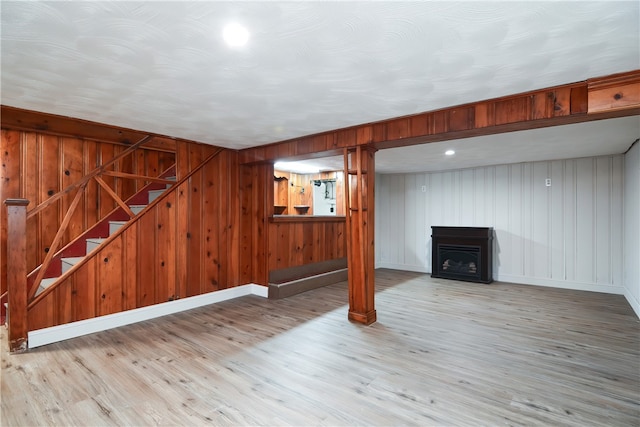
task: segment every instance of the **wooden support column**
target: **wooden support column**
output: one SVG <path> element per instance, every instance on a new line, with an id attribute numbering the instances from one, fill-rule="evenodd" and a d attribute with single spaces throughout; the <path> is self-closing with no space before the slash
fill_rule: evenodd
<path id="1" fill-rule="evenodd" d="M 345 190 L 347 241 L 349 300 L 349 308 L 348 319 L 354 321 L 368 325 L 376 321 L 376 315 L 374 298 L 375 292 L 375 277 L 374 218 L 374 189 L 375 175 L 374 170 L 375 150 L 357 145 L 356 149 L 344 150 L 345 164 Z"/>
<path id="2" fill-rule="evenodd" d="M 27 322 L 27 276 L 26 253 L 26 224 L 28 200 L 24 199 L 6 199 L 5 203 L 7 207 L 7 271 L 8 309 L 7 313 L 9 344 L 9 351 L 14 352 L 23 352 L 27 350 L 27 335 L 28 331 Z"/>

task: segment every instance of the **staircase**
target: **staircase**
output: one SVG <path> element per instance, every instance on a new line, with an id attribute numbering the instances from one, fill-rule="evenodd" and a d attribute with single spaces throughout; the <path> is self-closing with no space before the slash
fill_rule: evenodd
<path id="1" fill-rule="evenodd" d="M 68 272 L 77 264 L 93 251 L 100 247 L 104 242 L 132 219 L 124 209 L 119 207 L 71 242 L 54 256 L 35 294 L 35 299 Z M 125 202 L 134 215 L 138 215 L 151 203 L 155 200 L 173 184 L 150 183 L 131 197 Z M 168 180 L 175 181 L 175 164 L 158 177 Z M 30 272 L 27 278 L 28 289 L 32 287 L 40 267 Z"/>

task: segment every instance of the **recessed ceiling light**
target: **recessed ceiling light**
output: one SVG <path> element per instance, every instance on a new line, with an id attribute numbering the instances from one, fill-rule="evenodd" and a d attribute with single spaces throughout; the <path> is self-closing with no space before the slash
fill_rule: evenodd
<path id="1" fill-rule="evenodd" d="M 445 155 L 450 156 L 454 155 L 455 153 L 455 151 L 453 150 L 447 150 L 445 153 Z"/>
<path id="2" fill-rule="evenodd" d="M 247 29 L 243 26 L 239 24 L 235 23 L 231 23 L 224 27 L 223 32 L 223 37 L 226 43 L 231 47 L 239 47 L 244 46 L 247 42 L 249 38 L 249 33 Z"/>

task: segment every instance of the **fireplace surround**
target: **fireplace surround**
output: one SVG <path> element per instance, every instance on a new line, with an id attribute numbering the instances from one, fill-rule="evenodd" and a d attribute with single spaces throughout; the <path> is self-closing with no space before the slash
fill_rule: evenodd
<path id="1" fill-rule="evenodd" d="M 432 277 L 483 283 L 490 283 L 494 280 L 492 276 L 493 254 L 493 227 L 460 227 L 432 226 Z"/>

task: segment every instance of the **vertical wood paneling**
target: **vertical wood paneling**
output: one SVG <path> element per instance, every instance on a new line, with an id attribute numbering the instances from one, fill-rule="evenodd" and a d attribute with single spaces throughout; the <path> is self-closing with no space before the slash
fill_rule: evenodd
<path id="1" fill-rule="evenodd" d="M 611 215 L 612 195 L 613 191 L 612 184 L 612 158 L 608 157 L 595 158 L 595 181 L 594 212 L 595 216 L 594 223 L 595 231 L 594 236 L 595 256 L 595 269 L 594 273 L 596 282 L 605 284 L 612 283 L 611 269 L 609 268 L 611 264 L 611 239 L 610 241 L 611 229 L 610 224 L 612 219 Z"/>
<path id="2" fill-rule="evenodd" d="M 176 298 L 181 298 L 187 296 L 187 281 L 189 265 L 188 254 L 189 241 L 187 237 L 189 232 L 189 186 L 187 182 L 180 185 L 175 196 L 175 221 L 176 225 L 175 240 L 175 290 Z"/>
<path id="3" fill-rule="evenodd" d="M 174 299 L 175 293 L 175 223 L 175 191 L 169 197 L 165 197 L 156 207 L 157 220 L 156 251 L 156 290 L 155 303 L 165 302 Z"/>
<path id="4" fill-rule="evenodd" d="M 565 161 L 551 161 L 551 172 L 550 176 L 552 185 L 549 189 L 551 194 L 550 207 L 549 211 L 550 215 L 550 225 L 549 229 L 550 239 L 550 247 L 549 256 L 551 264 L 550 277 L 555 280 L 566 280 L 565 273 L 565 255 L 566 253 L 564 233 L 566 220 L 565 201 L 564 171 Z"/>
<path id="5" fill-rule="evenodd" d="M 75 315 L 72 300 L 72 294 L 74 286 L 75 278 L 71 278 L 65 281 L 54 290 L 56 303 L 54 308 L 55 310 L 55 320 L 57 324 L 68 323 L 74 320 Z"/>
<path id="6" fill-rule="evenodd" d="M 627 267 L 626 263 L 623 268 L 619 268 L 620 262 L 624 259 L 625 253 L 624 242 L 632 234 L 622 233 L 628 226 L 625 221 L 624 214 L 624 210 L 615 208 L 622 205 L 626 210 L 626 203 L 630 201 L 625 197 L 625 193 L 630 185 L 633 189 L 633 184 L 628 182 L 625 178 L 625 158 L 621 156 L 612 157 L 611 196 L 610 213 L 611 217 L 610 226 L 610 244 L 611 250 L 609 257 L 611 267 L 611 279 L 613 284 L 618 285 L 625 285 L 623 274 Z M 637 224 L 640 224 L 640 216 L 636 216 Z M 638 287 L 640 290 L 640 281 L 637 281 Z M 617 256 L 622 251 L 622 257 Z M 635 194 L 640 195 L 640 190 Z M 640 238 L 637 241 L 640 246 Z M 623 186 L 618 184 L 623 182 Z M 636 313 L 640 316 L 637 309 Z"/>
<path id="7" fill-rule="evenodd" d="M 153 209 L 140 218 L 138 222 L 137 245 L 137 264 L 138 268 L 137 273 L 137 306 L 141 307 L 154 304 L 156 300 L 155 294 L 157 273 L 156 269 L 157 265 L 157 255 L 155 251 L 157 247 L 157 222 L 156 209 Z"/>
<path id="8" fill-rule="evenodd" d="M 219 289 L 218 273 L 219 242 L 218 225 L 219 200 L 217 197 L 217 192 L 220 184 L 216 182 L 216 171 L 212 168 L 206 168 L 203 172 L 203 191 L 205 191 L 206 196 L 204 200 L 203 218 L 205 239 L 203 248 L 204 256 L 204 285 L 207 292 Z"/>
<path id="9" fill-rule="evenodd" d="M 506 265 L 504 269 L 512 274 L 521 276 L 524 275 L 524 258 L 525 254 L 524 229 L 523 196 L 524 185 L 523 178 L 523 164 L 510 165 L 510 177 L 509 195 L 511 210 L 510 208 L 509 227 L 511 240 L 510 244 L 511 260 L 510 264 Z"/>
<path id="10" fill-rule="evenodd" d="M 96 274 L 97 270 L 96 264 L 100 261 L 98 257 L 92 257 L 82 266 L 77 270 L 74 276 L 74 288 L 73 295 L 75 311 L 75 320 L 82 320 L 95 317 L 97 312 L 97 278 Z M 35 309 L 29 311 L 36 311 Z"/>
<path id="11" fill-rule="evenodd" d="M 84 207 L 85 224 L 95 224 L 100 217 L 99 212 L 99 191 L 97 182 L 95 180 L 91 180 L 87 185 L 85 190 Z M 83 147 L 83 175 L 86 175 L 96 168 L 98 164 L 98 144 L 94 143 L 93 144 L 85 143 Z"/>
<path id="12" fill-rule="evenodd" d="M 576 229 L 579 231 L 575 237 L 576 241 L 576 281 L 583 282 L 589 282 L 593 280 L 595 271 L 595 255 L 594 250 L 596 241 L 595 224 L 595 160 L 592 158 L 576 159 L 576 166 L 577 170 L 576 179 Z"/>
<path id="13" fill-rule="evenodd" d="M 83 143 L 80 139 L 66 138 L 61 138 L 62 172 L 60 176 L 62 180 L 61 188 L 63 189 L 71 185 L 83 177 Z M 70 223 L 66 231 L 65 241 L 70 241 L 79 235 L 85 230 L 88 225 L 84 223 L 84 212 L 80 207 L 84 205 L 83 200 L 81 200 L 73 215 Z M 66 213 L 76 193 L 74 192 L 62 198 L 62 212 L 63 218 Z"/>
<path id="14" fill-rule="evenodd" d="M 510 182 L 510 167 L 506 165 L 492 167 L 495 171 L 495 181 L 492 190 L 495 196 L 494 211 L 495 222 L 493 223 L 495 236 L 494 243 L 494 274 L 511 274 L 512 256 L 511 248 L 512 242 L 512 237 L 510 219 L 511 215 Z"/>
<path id="15" fill-rule="evenodd" d="M 565 280 L 576 281 L 576 268 L 577 260 L 576 258 L 577 244 L 576 236 L 577 232 L 577 223 L 576 218 L 578 214 L 576 206 L 577 189 L 576 182 L 577 177 L 576 160 L 569 160 L 565 162 L 564 173 L 565 180 L 564 183 L 564 192 L 565 196 L 563 200 L 564 214 L 564 223 L 563 227 L 564 241 L 563 248 L 564 246 Z"/>
<path id="16" fill-rule="evenodd" d="M 60 174 L 58 169 L 59 153 L 58 137 L 46 135 L 39 135 L 37 143 L 38 145 L 39 170 L 40 172 L 38 177 L 39 181 L 38 187 L 39 191 L 38 198 L 38 205 L 59 191 L 60 179 Z M 39 235 L 37 236 L 39 244 L 37 250 L 38 258 L 37 263 L 42 262 L 54 238 L 60 223 L 60 201 L 57 201 L 44 212 L 38 214 L 39 222 L 38 227 Z"/>
<path id="17" fill-rule="evenodd" d="M 229 261 L 228 243 L 230 238 L 230 230 L 228 226 L 228 204 L 219 202 L 225 194 L 229 194 L 225 187 L 227 180 L 229 165 L 227 155 L 220 155 L 216 160 L 217 165 L 213 179 L 216 181 L 217 185 L 215 189 L 215 197 L 218 202 L 216 205 L 216 232 L 218 235 L 218 246 L 217 255 L 215 259 L 217 282 L 218 280 L 218 289 L 223 289 L 229 286 L 229 279 L 227 266 Z"/>
<path id="18" fill-rule="evenodd" d="M 136 308 L 136 304 L 137 296 L 136 292 L 137 286 L 137 272 L 138 256 L 137 247 L 138 223 L 134 222 L 127 228 L 122 237 L 123 244 L 122 249 L 122 269 L 123 310 L 128 310 Z"/>
<path id="19" fill-rule="evenodd" d="M 459 195 L 458 199 L 459 225 L 474 225 L 475 210 L 477 206 L 475 203 L 474 180 L 474 170 L 470 169 L 460 171 L 457 175 L 459 179 L 459 188 L 455 192 Z"/>
<path id="20" fill-rule="evenodd" d="M 427 207 L 426 192 L 422 192 L 422 188 L 424 185 L 426 191 L 428 186 L 428 175 L 424 174 L 419 174 L 417 178 L 415 191 L 419 196 L 414 207 L 415 211 L 414 214 L 416 219 L 415 238 L 415 261 L 417 265 L 421 265 L 426 268 L 427 265 L 426 260 L 430 259 L 430 249 L 428 244 L 424 244 L 425 237 L 430 242 L 431 229 L 427 225 L 426 215 Z M 375 216 L 379 216 L 378 212 Z"/>
<path id="21" fill-rule="evenodd" d="M 416 203 L 416 174 L 410 174 L 405 177 L 404 187 L 403 191 L 404 195 L 404 218 L 400 218 L 404 225 L 404 236 L 403 255 L 405 260 L 412 264 L 416 264 L 416 253 L 415 249 L 417 245 L 416 234 L 419 217 L 416 217 L 416 213 L 415 209 Z"/>
<path id="22" fill-rule="evenodd" d="M 594 286 L 622 286 L 620 259 L 622 255 L 623 159 L 620 155 L 594 158 L 563 160 L 483 167 L 466 170 L 415 174 L 382 175 L 378 177 L 377 196 L 385 199 L 378 203 L 377 261 L 384 266 L 430 271 L 430 260 L 421 248 L 430 247 L 430 225 L 471 226 L 492 226 L 495 232 L 494 273 L 498 276 L 521 280 L 530 279 L 537 283 L 560 286 L 564 282 L 575 288 Z M 422 235 L 419 231 L 421 221 L 429 232 Z M 552 179 L 550 188 L 544 183 L 547 178 Z M 426 185 L 427 192 L 422 194 L 421 185 Z"/>
<path id="23" fill-rule="evenodd" d="M 530 259 L 529 269 L 526 275 L 535 275 L 546 278 L 550 278 L 549 240 L 549 228 L 550 230 L 549 216 L 551 211 L 550 204 L 550 199 L 551 187 L 546 186 L 545 180 L 550 177 L 550 162 L 538 162 L 531 164 L 532 173 L 530 182 L 532 195 L 531 202 L 525 211 L 531 212 L 535 211 L 541 214 L 531 215 L 531 234 L 530 238 L 532 245 Z"/>
<path id="24" fill-rule="evenodd" d="M 104 315 L 114 313 L 122 310 L 122 302 L 123 298 L 122 285 L 122 241 L 121 237 L 111 242 L 112 243 L 98 252 L 96 256 L 97 269 L 96 282 L 98 293 L 96 315 Z"/>
<path id="25" fill-rule="evenodd" d="M 240 284 L 240 211 L 238 155 L 226 150 L 205 167 L 207 188 L 202 185 L 203 172 L 199 172 L 188 182 L 162 200 L 155 209 L 149 211 L 74 272 L 61 285 L 45 295 L 30 309 L 31 329 L 103 315 L 185 296 L 188 283 L 194 295 L 212 290 L 210 286 L 203 285 L 202 257 L 205 237 L 203 233 L 203 200 L 207 200 L 212 209 L 206 226 L 211 228 L 213 256 L 208 281 L 216 283 L 216 289 Z M 125 148 L 110 144 L 48 135 L 34 132 L 15 132 L 2 130 L 2 178 L 0 194 L 3 198 L 21 196 L 17 193 L 29 193 L 32 207 L 45 200 Z M 69 202 L 66 197 L 30 221 L 33 238 L 27 239 L 34 247 L 33 264 L 43 258 Z M 87 224 L 93 224 L 115 204 L 93 183 L 89 183 L 87 195 L 73 219 L 65 240 L 69 239 Z M 118 163 L 116 170 L 146 175 L 157 174 L 171 165 L 176 157 L 173 153 L 142 150 Z M 256 202 L 250 224 L 257 232 L 251 238 L 258 255 L 266 260 L 266 240 L 260 241 L 266 222 L 256 226 L 255 220 L 267 205 L 264 188 L 266 167 L 262 166 L 252 183 L 259 192 L 251 196 Z M 186 174 L 199 165 L 202 159 L 218 149 L 188 143 Z M 315 260 L 321 257 L 318 239 L 325 239 L 326 229 L 311 226 L 311 243 L 306 249 L 308 259 Z M 123 197 L 141 186 L 143 182 L 126 185 L 123 178 L 114 179 L 104 177 Z M 266 277 L 267 264 L 255 262 L 252 277 Z M 7 255 L 0 248 L 1 258 Z M 187 256 L 187 250 L 193 253 L 194 257 Z M 1 272 L 6 272 L 6 260 Z M 194 278 L 192 287 L 189 278 Z"/>
<path id="26" fill-rule="evenodd" d="M 624 247 L 624 257 L 623 261 L 624 269 L 623 283 L 625 290 L 625 294 L 637 315 L 640 316 L 640 145 L 637 141 L 624 156 L 624 181 L 625 185 L 624 192 L 624 222 L 625 226 Z"/>
<path id="27" fill-rule="evenodd" d="M 100 218 L 104 217 L 116 207 L 116 203 L 112 197 L 102 188 L 99 188 Z M 100 165 L 104 164 L 114 157 L 115 153 L 114 145 L 101 143 L 99 146 Z M 115 177 L 103 176 L 102 178 L 109 187 L 114 188 Z"/>
<path id="28" fill-rule="evenodd" d="M 203 237 L 202 227 L 203 219 L 202 178 L 203 174 L 201 169 L 189 178 L 189 205 L 188 216 L 189 220 L 188 235 L 188 267 L 186 288 L 186 292 L 185 296 L 192 296 L 197 295 L 203 292 L 204 277 L 203 262 Z"/>
<path id="29" fill-rule="evenodd" d="M 253 181 L 252 176 L 253 166 L 242 165 L 240 168 L 240 204 L 241 208 L 240 223 L 240 282 L 251 283 L 253 259 L 252 256 L 253 252 L 252 239 L 253 231 L 252 227 L 253 195 Z"/>

